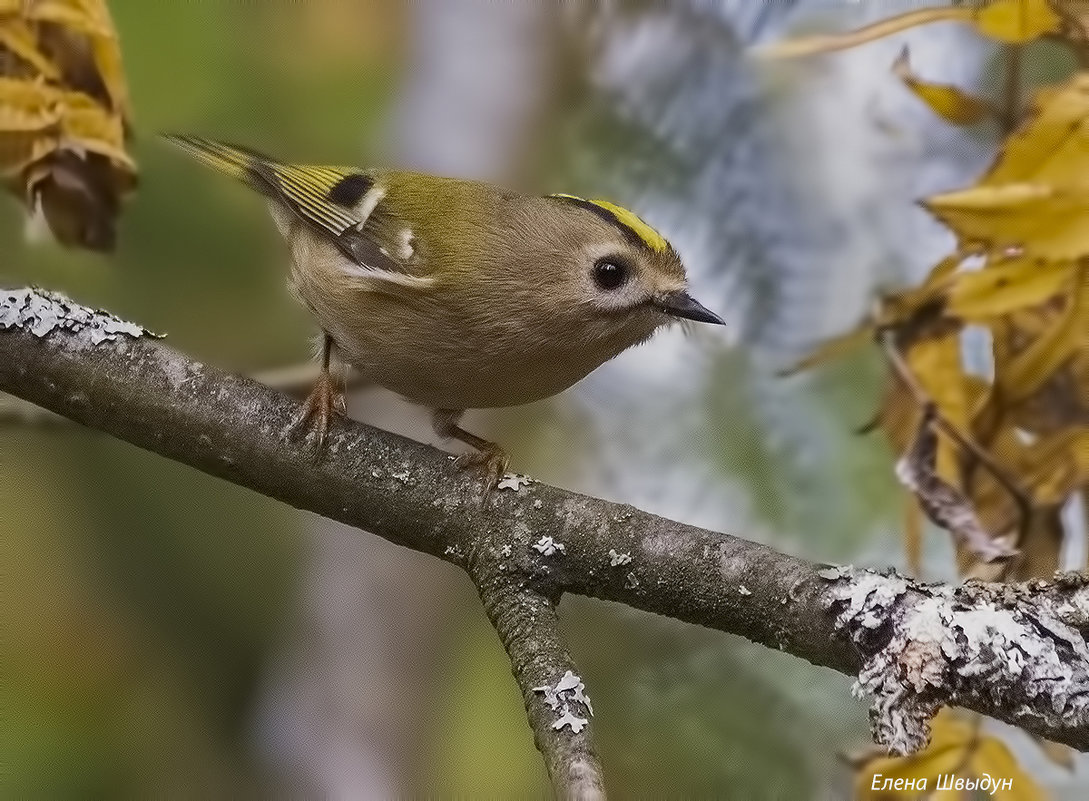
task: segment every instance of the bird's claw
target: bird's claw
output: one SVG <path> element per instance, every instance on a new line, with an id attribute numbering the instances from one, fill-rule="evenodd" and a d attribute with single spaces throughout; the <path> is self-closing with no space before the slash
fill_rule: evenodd
<path id="1" fill-rule="evenodd" d="M 485 481 L 483 496 L 484 501 L 496 487 L 503 476 L 507 473 L 510 460 L 506 453 L 498 449 L 472 452 L 459 455 L 454 463 L 457 469 L 464 470 L 483 465 Z"/>
<path id="2" fill-rule="evenodd" d="M 285 437 L 289 439 L 295 438 L 308 425 L 317 433 L 317 444 L 316 455 L 320 456 L 323 452 L 331 421 L 334 416 L 344 416 L 346 412 L 345 398 L 332 377 L 327 373 L 322 373 L 310 394 L 303 403 L 302 407 L 285 432 Z"/>

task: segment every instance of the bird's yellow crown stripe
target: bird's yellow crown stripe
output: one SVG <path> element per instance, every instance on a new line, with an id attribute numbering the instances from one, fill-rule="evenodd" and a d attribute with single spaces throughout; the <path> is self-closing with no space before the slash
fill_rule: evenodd
<path id="1" fill-rule="evenodd" d="M 659 253 L 665 252 L 669 247 L 668 241 L 658 232 L 630 210 L 609 201 L 601 199 L 590 199 L 568 194 L 559 193 L 550 195 L 550 197 L 573 200 L 578 202 L 591 204 L 607 212 L 621 225 L 633 232 L 638 238 L 652 250 Z"/>

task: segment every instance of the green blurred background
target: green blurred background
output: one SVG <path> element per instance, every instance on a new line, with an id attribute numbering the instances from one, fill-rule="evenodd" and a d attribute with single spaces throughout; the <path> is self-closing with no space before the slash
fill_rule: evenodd
<path id="1" fill-rule="evenodd" d="M 900 565 L 899 502 L 883 442 L 850 434 L 874 409 L 879 366 L 867 355 L 815 375 L 783 381 L 773 374 L 810 343 L 854 322 L 873 287 L 912 280 L 950 243 L 909 202 L 939 184 L 964 180 L 986 162 L 994 141 L 941 129 L 883 72 L 901 41 L 857 56 L 881 65 L 881 77 L 862 60 L 764 74 L 740 55 L 745 45 L 810 25 L 856 25 L 863 11 L 817 3 L 535 4 L 468 2 L 153 3 L 111 0 L 132 91 L 141 185 L 125 206 L 117 253 L 108 259 L 26 241 L 16 203 L 0 206 L 0 278 L 57 289 L 168 335 L 172 347 L 229 370 L 254 371 L 308 360 L 315 330 L 284 288 L 285 253 L 259 200 L 168 148 L 154 134 L 170 130 L 216 136 L 304 162 L 401 164 L 530 187 L 616 197 L 657 224 L 686 256 L 699 297 L 727 318 L 730 333 L 669 334 L 612 362 L 557 400 L 470 418 L 470 425 L 507 443 L 520 472 L 823 559 Z M 466 578 L 453 568 L 288 508 L 90 431 L 0 429 L 0 526 L 4 543 L 1 747 L 5 798 L 311 796 L 541 797 L 549 792 L 505 658 Z M 561 606 L 565 630 L 595 706 L 594 725 L 611 790 L 619 797 L 841 798 L 850 775 L 838 755 L 867 741 L 865 705 L 850 698 L 848 679 L 732 638 L 600 603 L 569 597 Z M 913 54 L 976 80 L 989 55 L 949 32 L 913 39 Z M 426 416 L 375 390 L 353 402 L 352 415 L 428 440 Z M 949 549 L 937 536 L 927 542 L 931 577 L 948 575 Z M 873 122 L 872 97 L 894 129 Z"/>

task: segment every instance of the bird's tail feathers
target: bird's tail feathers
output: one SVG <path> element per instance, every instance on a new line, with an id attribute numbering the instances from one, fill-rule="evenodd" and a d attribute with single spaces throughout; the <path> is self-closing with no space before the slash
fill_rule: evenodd
<path id="1" fill-rule="evenodd" d="M 275 160 L 248 148 L 189 135 L 173 134 L 164 134 L 163 138 L 177 146 L 200 162 L 218 171 L 237 179 L 256 191 L 269 196 L 272 192 L 265 175 L 278 164 Z"/>

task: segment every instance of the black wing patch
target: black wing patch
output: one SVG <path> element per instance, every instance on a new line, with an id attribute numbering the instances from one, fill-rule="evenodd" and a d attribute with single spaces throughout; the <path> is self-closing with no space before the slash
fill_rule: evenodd
<path id="1" fill-rule="evenodd" d="M 251 169 L 263 177 L 274 189 L 277 197 L 306 221 L 321 228 L 336 237 L 362 222 L 353 212 L 329 200 L 330 190 L 348 176 L 358 172 L 347 168 L 267 163 L 251 165 Z"/>
<path id="2" fill-rule="evenodd" d="M 370 176 L 360 173 L 354 173 L 344 177 L 329 189 L 327 197 L 330 201 L 347 208 L 354 208 L 374 185 L 374 179 Z"/>

